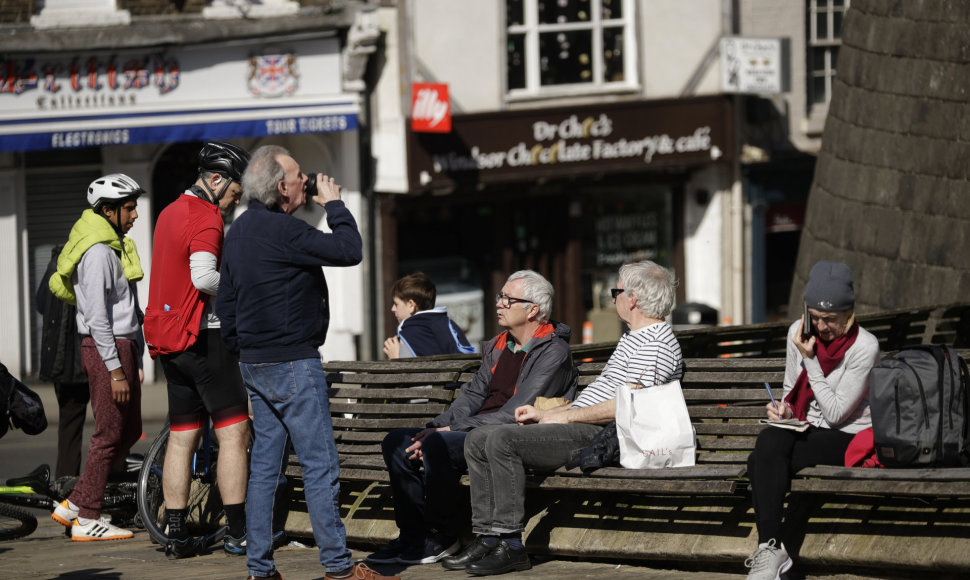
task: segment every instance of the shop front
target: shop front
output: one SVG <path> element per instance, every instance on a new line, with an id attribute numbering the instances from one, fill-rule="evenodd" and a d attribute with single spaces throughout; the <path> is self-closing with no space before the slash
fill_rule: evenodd
<path id="1" fill-rule="evenodd" d="M 611 304 L 610 289 L 615 287 L 619 265 L 644 258 L 674 268 L 684 280 L 685 241 L 690 235 L 685 192 L 730 190 L 729 162 L 733 159 L 730 101 L 719 97 L 662 101 L 642 101 L 453 116 L 451 133 L 408 133 L 409 194 L 382 198 L 382 220 L 385 288 L 399 275 L 425 269 L 439 285 L 479 291 L 480 302 L 461 306 L 480 326 L 482 339 L 496 333 L 493 298 L 511 271 L 531 268 L 549 277 L 557 292 L 553 317 L 572 326 L 574 343 L 580 341 L 584 327 L 592 340 L 615 340 L 622 331 Z M 720 263 L 718 251 L 710 259 Z"/>
<path id="2" fill-rule="evenodd" d="M 3 362 L 20 360 L 24 376 L 36 369 L 40 317 L 34 311 L 34 295 L 54 245 L 65 242 L 69 229 L 86 206 L 85 194 L 88 184 L 103 173 L 128 173 L 149 192 L 139 202 L 139 219 L 130 235 L 136 241 L 146 272 L 150 272 L 152 228 L 159 212 L 195 179 L 195 155 L 204 140 L 229 140 L 249 149 L 270 143 L 287 146 L 306 171 L 324 171 L 340 177 L 349 208 L 361 219 L 358 126 L 360 95 L 342 88 L 341 42 L 334 30 L 281 37 L 267 37 L 193 45 L 45 53 L 0 54 L 0 246 L 12 250 L 8 272 L 18 272 L 0 282 L 6 304 L 1 308 L 9 337 L 19 327 L 20 341 L 3 341 Z M 332 322 L 330 342 L 340 358 L 357 356 L 354 345 L 362 330 L 361 272 L 357 268 L 330 273 L 332 298 L 343 303 Z M 296 214 L 314 225 L 324 223 L 323 211 L 307 211 Z M 147 300 L 148 277 L 138 286 L 143 305 Z"/>

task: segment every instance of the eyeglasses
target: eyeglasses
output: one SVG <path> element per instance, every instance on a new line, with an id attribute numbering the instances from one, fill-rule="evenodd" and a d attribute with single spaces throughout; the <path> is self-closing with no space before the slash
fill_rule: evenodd
<path id="1" fill-rule="evenodd" d="M 502 293 L 500 293 L 495 296 L 495 301 L 505 308 L 510 308 L 512 304 L 519 303 L 532 303 L 534 302 L 524 299 L 511 297 Z"/>
<path id="2" fill-rule="evenodd" d="M 615 301 L 619 295 L 623 293 L 626 289 L 612 288 L 610 291 L 612 299 L 613 300 Z"/>

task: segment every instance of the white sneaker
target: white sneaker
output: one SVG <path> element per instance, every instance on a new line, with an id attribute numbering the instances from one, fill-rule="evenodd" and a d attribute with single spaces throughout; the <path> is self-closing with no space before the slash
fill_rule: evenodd
<path id="1" fill-rule="evenodd" d="M 767 543 L 760 544 L 752 556 L 745 561 L 745 566 L 750 569 L 746 580 L 780 580 L 780 576 L 791 568 L 793 562 L 782 545 L 776 548 L 774 539 L 770 539 Z"/>
<path id="2" fill-rule="evenodd" d="M 67 527 L 72 527 L 72 521 L 78 517 L 79 508 L 68 500 L 66 499 L 57 505 L 51 516 L 53 520 Z"/>
<path id="3" fill-rule="evenodd" d="M 85 524 L 81 522 L 81 518 L 76 518 L 72 526 L 71 533 L 73 541 L 91 541 L 128 539 L 133 537 L 133 533 L 113 525 L 103 518 L 99 518 L 95 520 L 87 520 Z"/>

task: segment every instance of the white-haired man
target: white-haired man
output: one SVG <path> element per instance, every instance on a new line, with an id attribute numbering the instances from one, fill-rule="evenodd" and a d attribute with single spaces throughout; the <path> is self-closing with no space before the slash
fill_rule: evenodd
<path id="1" fill-rule="evenodd" d="M 316 176 L 317 193 L 311 200 L 325 208 L 331 233 L 323 232 L 290 214 L 305 203 L 307 176 L 285 148 L 265 145 L 254 152 L 242 177 L 243 189 L 251 199 L 247 210 L 236 220 L 226 237 L 216 305 L 222 336 L 230 352 L 238 353 L 240 370 L 252 404 L 255 439 L 251 455 L 250 476 L 246 499 L 247 541 L 246 549 L 250 580 L 267 579 L 282 580 L 273 557 L 272 532 L 273 510 L 288 435 L 302 466 L 306 500 L 321 564 L 326 567 L 325 579 L 381 580 L 385 578 L 361 563 L 353 564 L 346 546 L 345 529 L 339 515 L 339 466 L 330 417 L 327 385 L 318 350 L 325 340 L 330 315 L 327 286 L 321 266 L 350 267 L 362 261 L 362 240 L 353 217 L 340 197 L 341 186 L 325 174 Z"/>
<path id="2" fill-rule="evenodd" d="M 466 436 L 476 428 L 488 425 L 514 425 L 516 408 L 534 403 L 537 396 L 574 398 L 578 374 L 568 344 L 571 332 L 567 325 L 550 321 L 554 290 L 546 279 L 534 271 L 524 270 L 511 274 L 496 298 L 498 324 L 506 329 L 482 347 L 482 363 L 473 379 L 461 386 L 461 392 L 450 408 L 430 421 L 425 429 L 398 429 L 388 434 L 382 444 L 384 459 L 389 471 L 396 522 L 400 530 L 400 537 L 367 558 L 376 563 L 426 564 L 436 562 L 458 550 L 462 524 L 458 507 L 458 481 L 466 469 L 463 449 Z"/>
<path id="3" fill-rule="evenodd" d="M 652 262 L 644 261 L 620 267 L 618 287 L 611 291 L 619 318 L 631 328 L 621 338 L 599 377 L 582 392 L 574 403 L 544 411 L 528 405 L 517 408 L 514 415 L 518 424 L 482 427 L 471 432 L 465 440 L 465 454 L 470 480 L 473 530 L 477 539 L 457 555 L 442 560 L 446 569 L 463 569 L 472 575 L 492 575 L 531 568 L 531 563 L 522 543 L 525 515 L 525 470 L 552 471 L 566 464 L 574 451 L 586 447 L 605 426 L 615 419 L 616 388 L 623 383 L 638 382 L 646 386 L 662 384 L 680 378 L 683 372 L 681 350 L 669 324 L 664 321 L 673 304 L 675 284 L 672 272 Z"/>

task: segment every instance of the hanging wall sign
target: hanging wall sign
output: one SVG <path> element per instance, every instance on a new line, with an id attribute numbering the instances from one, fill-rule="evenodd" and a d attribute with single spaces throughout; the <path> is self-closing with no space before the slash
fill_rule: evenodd
<path id="1" fill-rule="evenodd" d="M 451 110 L 447 84 L 421 83 L 412 83 L 412 90 L 411 129 L 416 132 L 447 133 L 451 131 Z"/>

